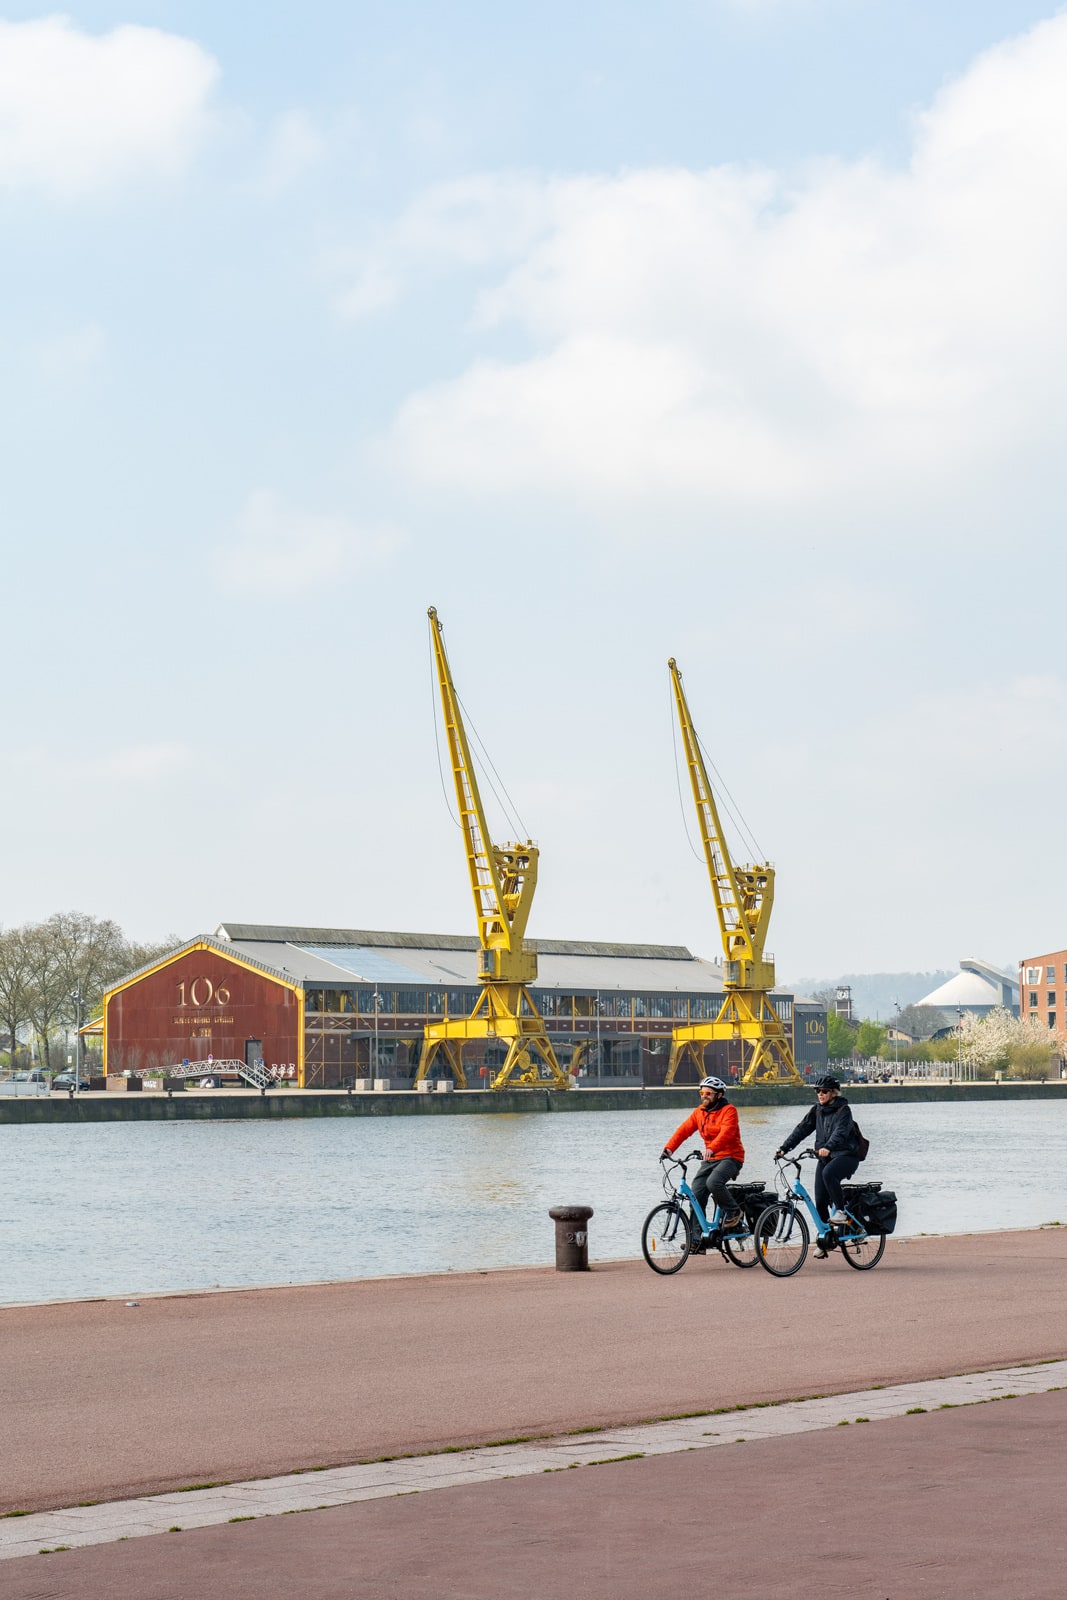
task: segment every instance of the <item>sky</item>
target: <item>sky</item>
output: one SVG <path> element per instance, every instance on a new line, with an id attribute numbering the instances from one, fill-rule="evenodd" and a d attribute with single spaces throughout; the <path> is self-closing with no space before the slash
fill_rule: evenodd
<path id="1" fill-rule="evenodd" d="M 0 925 L 73 908 L 115 918 L 136 938 L 188 936 L 230 921 L 473 933 L 463 846 L 441 788 L 426 610 L 437 606 L 460 696 L 541 856 L 533 936 L 681 944 L 713 958 L 720 941 L 687 793 L 680 791 L 666 661 L 678 657 L 698 732 L 778 883 L 770 936 L 780 975 L 949 968 L 971 955 L 1007 964 L 1065 943 L 1061 797 L 1067 778 L 1067 679 L 1062 640 L 1067 362 L 1067 12 L 1021 0 L 680 0 L 492 5 L 478 1 L 71 4 L 63 14 L 0 2 L 0 525 L 4 651 Z M 490 804 L 497 842 L 513 831 Z"/>

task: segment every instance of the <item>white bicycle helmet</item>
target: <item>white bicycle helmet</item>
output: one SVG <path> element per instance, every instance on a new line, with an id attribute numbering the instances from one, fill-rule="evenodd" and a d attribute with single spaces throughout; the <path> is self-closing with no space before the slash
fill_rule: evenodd
<path id="1" fill-rule="evenodd" d="M 725 1092 L 728 1086 L 719 1078 L 714 1076 L 706 1076 L 702 1080 L 699 1086 L 700 1090 L 709 1089 Z"/>

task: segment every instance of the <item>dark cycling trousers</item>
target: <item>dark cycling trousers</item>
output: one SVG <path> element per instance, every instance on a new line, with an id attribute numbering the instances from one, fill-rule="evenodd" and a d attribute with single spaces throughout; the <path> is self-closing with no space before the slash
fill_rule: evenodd
<path id="1" fill-rule="evenodd" d="M 847 1154 L 841 1154 L 818 1160 L 815 1178 L 814 1193 L 817 1212 L 824 1221 L 828 1219 L 831 1207 L 844 1209 L 841 1191 L 841 1183 L 854 1175 L 859 1164 L 859 1157 Z"/>
<path id="2" fill-rule="evenodd" d="M 709 1192 L 714 1203 L 727 1212 L 736 1208 L 726 1191 L 726 1185 L 738 1176 L 742 1164 L 733 1158 L 724 1158 L 717 1161 L 704 1162 L 698 1170 L 691 1186 L 694 1193 L 710 1223 L 712 1218 L 708 1203 Z"/>

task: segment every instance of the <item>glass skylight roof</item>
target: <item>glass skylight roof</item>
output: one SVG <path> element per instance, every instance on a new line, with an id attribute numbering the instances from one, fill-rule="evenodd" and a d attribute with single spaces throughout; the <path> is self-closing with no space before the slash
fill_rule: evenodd
<path id="1" fill-rule="evenodd" d="M 377 949 L 370 949 L 351 946 L 332 947 L 328 946 L 306 946 L 301 948 L 306 953 L 326 960 L 359 978 L 372 982 L 385 982 L 409 985 L 426 985 L 425 974 L 390 958 Z"/>

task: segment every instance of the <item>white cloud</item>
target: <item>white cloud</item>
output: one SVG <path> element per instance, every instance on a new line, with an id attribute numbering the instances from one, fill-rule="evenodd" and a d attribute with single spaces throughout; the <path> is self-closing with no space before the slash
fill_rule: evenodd
<path id="1" fill-rule="evenodd" d="M 261 186 L 266 193 L 273 195 L 281 192 L 322 161 L 327 154 L 328 142 L 307 114 L 300 110 L 293 110 L 283 115 L 275 125 L 269 139 L 264 173 Z"/>
<path id="2" fill-rule="evenodd" d="M 418 279 L 458 269 L 481 270 L 512 261 L 526 252 L 552 222 L 552 190 L 535 178 L 514 174 L 504 177 L 477 175 L 437 186 L 419 197 L 394 223 L 382 229 L 368 244 L 336 258 L 332 264 L 333 274 L 348 281 L 335 298 L 339 312 L 347 318 L 360 318 L 390 305 Z"/>
<path id="3" fill-rule="evenodd" d="M 798 178 L 728 166 L 700 172 L 661 169 L 574 179 L 477 179 L 425 195 L 365 256 L 362 311 L 381 303 L 413 277 L 466 264 L 493 278 L 477 290 L 476 323 L 526 341 L 525 359 L 476 358 L 462 375 L 412 395 L 396 417 L 389 443 L 400 470 L 474 494 L 533 490 L 592 496 L 615 506 L 641 496 L 659 508 L 683 498 L 709 512 L 809 510 L 845 496 L 853 509 L 902 492 L 922 496 L 1006 462 L 1008 477 L 1022 451 L 1044 455 L 1053 474 L 1067 367 L 1067 213 L 1059 202 L 1067 183 L 1067 14 L 983 55 L 916 120 L 912 160 L 903 171 L 869 160 L 821 163 Z"/>
<path id="4" fill-rule="evenodd" d="M 343 517 L 313 513 L 286 506 L 275 493 L 259 489 L 250 495 L 239 519 L 236 539 L 217 553 L 216 572 L 222 582 L 231 587 L 268 594 L 282 595 L 313 586 L 325 578 L 345 577 L 358 570 L 384 563 L 405 541 L 394 529 L 361 526 Z"/>
<path id="5" fill-rule="evenodd" d="M 218 63 L 194 41 L 145 27 L 122 26 L 97 37 L 81 31 L 65 16 L 15 23 L 0 20 L 0 187 L 35 188 L 69 197 L 142 175 L 171 174 L 184 168 L 208 127 L 208 100 L 219 75 Z"/>

